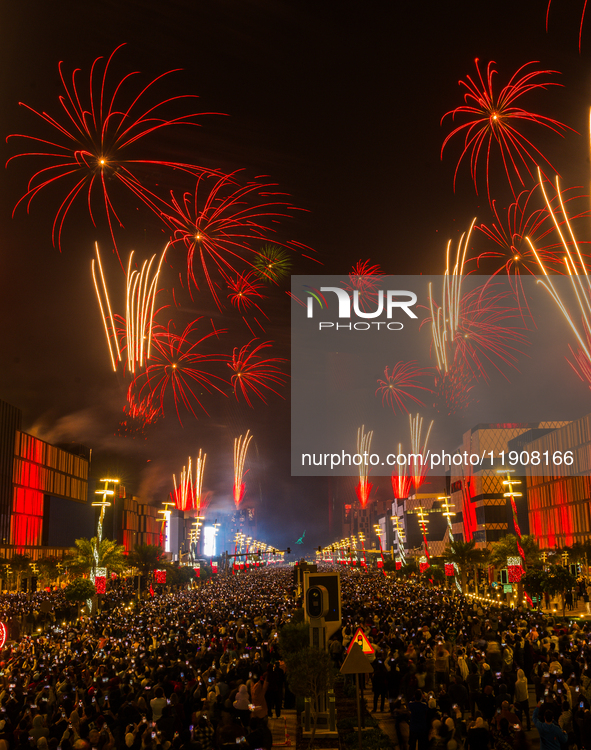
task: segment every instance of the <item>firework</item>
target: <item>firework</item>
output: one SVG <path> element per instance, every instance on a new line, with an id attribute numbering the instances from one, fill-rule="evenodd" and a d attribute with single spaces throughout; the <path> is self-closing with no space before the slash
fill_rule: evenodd
<path id="1" fill-rule="evenodd" d="M 359 260 L 353 267 L 349 275 L 349 284 L 344 285 L 346 290 L 354 295 L 355 303 L 358 307 L 364 311 L 375 303 L 378 297 L 379 288 L 381 279 L 384 275 L 381 270 L 379 265 L 370 265 L 370 260 L 363 261 Z"/>
<path id="2" fill-rule="evenodd" d="M 581 52 L 582 34 L 587 4 L 588 0 L 583 0 L 582 5 L 582 9 L 581 18 L 579 26 L 579 38 L 578 42 L 579 48 L 579 52 Z M 549 23 L 550 5 L 551 7 L 552 0 L 548 0 L 546 15 L 546 31 L 548 31 Z"/>
<path id="3" fill-rule="evenodd" d="M 416 494 L 423 483 L 428 468 L 427 451 L 427 446 L 431 430 L 433 425 L 433 420 L 430 424 L 423 443 L 421 445 L 421 438 L 423 422 L 423 418 L 418 414 L 413 418 L 409 413 L 409 420 L 411 444 L 411 451 L 416 457 L 409 468 L 415 492 Z"/>
<path id="4" fill-rule="evenodd" d="M 260 352 L 264 349 L 272 346 L 272 342 L 263 342 L 255 346 L 256 338 L 242 347 L 234 349 L 231 361 L 228 365 L 232 371 L 231 382 L 236 398 L 241 394 L 252 409 L 251 396 L 256 396 L 267 404 L 265 390 L 270 391 L 283 398 L 276 388 L 284 385 L 288 376 L 279 369 L 278 364 L 287 361 L 282 358 L 274 358 L 262 359 Z"/>
<path id="5" fill-rule="evenodd" d="M 44 122 L 51 130 L 47 138 L 15 133 L 8 138 L 22 138 L 35 145 L 35 151 L 19 153 L 8 161 L 25 156 L 45 163 L 30 178 L 26 192 L 15 205 L 25 204 L 28 212 L 32 201 L 39 193 L 53 186 L 63 187 L 65 195 L 59 204 L 52 227 L 53 244 L 60 249 L 62 229 L 67 215 L 78 198 L 85 201 L 94 225 L 96 207 L 100 205 L 106 216 L 112 240 L 116 249 L 114 227 L 123 225 L 115 208 L 111 194 L 113 185 L 120 185 L 144 201 L 149 194 L 137 173 L 144 166 L 181 169 L 193 173 L 205 171 L 195 166 L 158 160 L 127 158 L 129 151 L 147 136 L 162 128 L 184 124 L 196 125 L 195 118 L 206 113 L 189 113 L 170 118 L 165 115 L 169 105 L 197 97 L 189 95 L 170 97 L 153 104 L 146 103 L 147 95 L 160 80 L 177 71 L 171 70 L 155 78 L 124 102 L 124 92 L 129 88 L 128 83 L 138 72 L 129 73 L 116 83 L 109 84 L 109 69 L 115 54 L 123 45 L 119 45 L 102 66 L 102 57 L 96 58 L 91 67 L 87 86 L 79 86 L 76 69 L 68 83 L 60 61 L 59 74 L 64 93 L 59 97 L 61 112 L 56 117 L 20 103 Z"/>
<path id="6" fill-rule="evenodd" d="M 585 380 L 591 364 L 591 339 L 588 334 L 591 329 L 591 283 L 584 258 L 577 241 L 561 195 L 559 180 L 557 176 L 555 192 L 559 200 L 563 222 L 559 222 L 556 213 L 551 214 L 564 251 L 564 261 L 577 302 L 581 323 L 574 322 L 577 316 L 571 313 L 562 299 L 552 280 L 542 259 L 538 254 L 532 241 L 527 238 L 533 253 L 544 276 L 544 280 L 537 280 L 548 292 L 558 307 L 578 342 L 580 348 L 575 356 L 577 374 Z M 544 187 L 540 172 L 539 180 L 546 204 L 550 206 L 550 200 Z M 561 225 L 565 226 L 565 232 L 561 230 Z"/>
<path id="7" fill-rule="evenodd" d="M 154 424 L 161 415 L 160 409 L 159 405 L 154 403 L 153 399 L 149 397 L 139 402 L 136 401 L 137 394 L 131 389 L 128 388 L 128 402 L 123 408 L 125 417 L 119 424 L 118 434 L 122 436 L 136 437 L 138 435 L 145 435 L 147 426 Z"/>
<path id="8" fill-rule="evenodd" d="M 397 471 L 392 474 L 391 478 L 394 497 L 398 499 L 405 499 L 409 497 L 412 483 L 411 477 L 407 474 L 405 465 L 401 465 L 400 462 L 397 462 Z M 398 448 L 398 455 L 401 455 L 402 446 L 399 443 Z"/>
<path id="9" fill-rule="evenodd" d="M 293 263 L 291 255 L 283 248 L 271 244 L 267 244 L 262 247 L 254 261 L 254 266 L 259 277 L 263 281 L 277 284 L 282 280 L 290 275 Z"/>
<path id="10" fill-rule="evenodd" d="M 130 254 L 127 269 L 126 298 L 126 310 L 125 319 L 113 314 L 99 252 L 98 242 L 94 244 L 97 257 L 96 266 L 99 270 L 102 289 L 99 289 L 94 258 L 92 262 L 92 275 L 105 331 L 112 365 L 114 372 L 122 358 L 118 338 L 116 322 L 124 322 L 127 358 L 127 368 L 130 373 L 135 373 L 137 367 L 142 368 L 150 357 L 155 303 L 159 273 L 168 245 L 164 249 L 156 266 L 152 268 L 157 256 L 153 255 L 149 261 L 144 261 L 141 271 L 131 270 L 134 252 Z"/>
<path id="11" fill-rule="evenodd" d="M 357 454 L 362 457 L 359 466 L 359 482 L 354 490 L 361 506 L 364 510 L 367 506 L 373 485 L 368 480 L 369 465 L 368 460 L 370 454 L 373 431 L 365 433 L 363 424 L 358 430 L 357 441 Z"/>
<path id="12" fill-rule="evenodd" d="M 193 470 L 191 457 L 189 457 L 187 466 L 183 466 L 178 483 L 177 485 L 176 475 L 173 474 L 174 492 L 171 496 L 177 508 L 183 511 L 195 509 L 198 515 L 201 509 L 202 503 L 202 485 L 206 456 L 200 448 L 199 454 L 195 461 L 195 478 L 193 481 Z"/>
<path id="13" fill-rule="evenodd" d="M 522 317 L 519 309 L 514 306 L 515 297 L 511 289 L 498 291 L 498 286 L 489 281 L 466 294 L 462 294 L 462 277 L 470 232 L 462 236 L 459 243 L 454 267 L 450 271 L 450 242 L 447 248 L 447 267 L 444 275 L 441 307 L 435 303 L 431 283 L 429 289 L 431 317 L 425 321 L 431 323 L 433 348 L 436 356 L 438 374 L 442 377 L 455 365 L 459 369 L 467 368 L 469 372 L 457 377 L 470 379 L 480 377 L 488 382 L 487 363 L 503 374 L 502 364 L 516 368 L 518 357 L 528 340 L 515 326 L 510 327 L 508 323 Z"/>
<path id="14" fill-rule="evenodd" d="M 260 306 L 257 301 L 265 299 L 259 290 L 263 288 L 263 284 L 260 280 L 257 272 L 251 269 L 249 272 L 236 274 L 235 278 L 228 280 L 229 298 L 233 306 L 243 313 L 243 319 L 251 332 L 255 335 L 244 314 L 254 308 L 264 317 L 268 318 Z M 261 329 L 264 330 L 263 326 L 256 317 L 254 319 Z"/>
<path id="15" fill-rule="evenodd" d="M 374 395 L 382 394 L 382 405 L 389 405 L 395 413 L 397 407 L 402 411 L 409 412 L 404 402 L 407 398 L 424 407 L 424 403 L 408 391 L 415 388 L 430 392 L 431 390 L 420 384 L 420 378 L 428 374 L 428 369 L 418 367 L 418 362 L 412 361 L 407 363 L 401 362 L 396 363 L 390 372 L 387 366 L 384 371 L 384 379 L 377 379 L 378 387 Z"/>
<path id="16" fill-rule="evenodd" d="M 534 207 L 536 198 L 541 192 L 539 182 L 530 190 L 522 191 L 517 198 L 509 207 L 505 217 L 500 215 L 495 202 L 491 203 L 496 220 L 488 227 L 483 224 L 476 228 L 497 245 L 501 249 L 487 251 L 480 254 L 477 259 L 478 264 L 487 259 L 501 259 L 501 265 L 493 272 L 492 277 L 505 271 L 510 281 L 520 309 L 526 309 L 530 313 L 521 278 L 522 273 L 534 275 L 539 271 L 528 237 L 535 244 L 537 253 L 547 267 L 554 273 L 563 273 L 563 262 L 557 251 L 561 248 L 561 242 L 556 240 L 555 227 L 551 216 L 561 212 L 557 195 L 549 201 L 550 211 L 546 205 Z M 579 192 L 579 186 L 562 191 L 561 198 L 564 204 L 587 197 Z M 589 213 L 586 209 L 572 212 L 571 219 L 587 218 Z M 559 226 L 564 226 L 564 220 L 558 220 Z"/>
<path id="17" fill-rule="evenodd" d="M 486 152 L 485 175 L 488 195 L 490 200 L 489 172 L 491 151 L 496 144 L 512 191 L 515 196 L 514 183 L 515 179 L 524 184 L 522 175 L 523 169 L 531 176 L 530 164 L 537 165 L 542 160 L 554 171 L 552 165 L 534 145 L 514 127 L 513 123 L 520 124 L 524 121 L 541 125 L 561 135 L 570 128 L 557 120 L 530 112 L 515 105 L 516 101 L 531 91 L 561 84 L 539 79 L 558 72 L 550 70 L 530 70 L 525 72 L 526 68 L 538 62 L 533 61 L 521 66 L 497 95 L 493 88 L 494 62 L 489 63 L 484 78 L 476 58 L 477 78 L 468 77 L 458 82 L 466 91 L 463 105 L 443 115 L 442 122 L 449 114 L 455 122 L 457 116 L 468 115 L 468 121 L 452 130 L 445 139 L 442 148 L 442 153 L 449 141 L 457 134 L 462 133 L 464 137 L 463 149 L 454 174 L 454 189 L 460 165 L 465 157 L 469 157 L 471 176 L 478 193 L 477 178 L 478 166 L 482 153 Z"/>
<path id="18" fill-rule="evenodd" d="M 222 310 L 222 304 L 216 289 L 216 275 L 226 282 L 244 266 L 256 269 L 256 261 L 261 255 L 254 247 L 276 231 L 272 226 L 279 218 L 289 216 L 293 207 L 278 193 L 274 192 L 276 185 L 251 182 L 239 187 L 236 182 L 236 172 L 228 175 L 199 175 L 194 193 L 185 193 L 180 200 L 171 192 L 171 204 L 154 204 L 153 208 L 171 228 L 174 234 L 172 246 L 183 245 L 187 252 L 187 276 L 189 288 L 200 289 L 197 267 L 201 267 L 203 277 L 217 306 Z M 287 244 L 296 248 L 296 242 Z"/>
<path id="19" fill-rule="evenodd" d="M 461 236 L 457 249 L 455 266 L 450 271 L 450 259 L 451 239 L 448 243 L 446 251 L 446 269 L 444 274 L 442 300 L 442 305 L 435 310 L 431 282 L 429 286 L 429 295 L 431 315 L 432 338 L 437 360 L 437 370 L 446 372 L 451 364 L 448 354 L 448 343 L 451 344 L 457 336 L 460 318 L 461 284 L 465 261 L 472 228 L 475 220 L 473 220 L 469 231 Z"/>
<path id="20" fill-rule="evenodd" d="M 235 438 L 234 445 L 234 476 L 233 495 L 236 508 L 238 507 L 244 496 L 245 490 L 245 485 L 243 481 L 245 460 L 248 448 L 253 436 L 248 429 L 246 435 Z"/>
<path id="21" fill-rule="evenodd" d="M 222 355 L 201 353 L 199 349 L 209 338 L 218 336 L 219 330 L 201 336 L 197 334 L 198 319 L 187 325 L 181 335 L 174 333 L 171 322 L 166 326 L 154 326 L 153 335 L 153 345 L 150 363 L 131 383 L 128 392 L 128 403 L 151 405 L 151 409 L 164 416 L 164 406 L 166 397 L 170 393 L 174 403 L 178 419 L 182 423 L 180 412 L 181 407 L 197 418 L 196 406 L 207 414 L 207 410 L 202 400 L 201 389 L 211 393 L 215 391 L 226 395 L 222 389 L 223 379 L 204 368 L 209 365 L 223 360 Z"/>
<path id="22" fill-rule="evenodd" d="M 455 363 L 445 372 L 435 371 L 434 388 L 435 399 L 434 406 L 440 414 L 451 415 L 468 407 L 473 401 L 471 393 L 475 384 L 471 373 L 469 369 Z"/>

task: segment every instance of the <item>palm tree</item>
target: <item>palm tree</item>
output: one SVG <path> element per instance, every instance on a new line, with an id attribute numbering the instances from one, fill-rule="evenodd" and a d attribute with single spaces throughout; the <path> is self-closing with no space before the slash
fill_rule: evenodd
<path id="1" fill-rule="evenodd" d="M 448 562 L 455 563 L 460 571 L 460 579 L 462 594 L 466 593 L 467 578 L 468 570 L 475 567 L 482 559 L 482 551 L 475 548 L 475 541 L 464 542 L 459 540 L 454 540 L 449 543 L 444 553 L 444 559 Z"/>
<path id="2" fill-rule="evenodd" d="M 493 544 L 490 557 L 490 562 L 496 568 L 501 569 L 506 567 L 508 557 L 521 557 L 517 543 L 519 539 L 513 534 L 508 534 L 497 542 Z M 539 546 L 533 535 L 523 535 L 520 541 L 520 545 L 523 551 L 525 558 L 523 561 L 524 572 L 527 572 L 528 567 L 534 565 L 539 562 L 541 555 Z M 520 603 L 523 599 L 524 584 L 522 579 L 518 584 L 518 600 Z"/>
<path id="3" fill-rule="evenodd" d="M 20 591 L 21 587 L 22 575 L 30 571 L 31 558 L 27 555 L 18 553 L 14 553 L 10 560 L 11 571 L 17 574 L 17 591 Z"/>
<path id="4" fill-rule="evenodd" d="M 507 566 L 507 557 L 521 557 L 517 545 L 517 537 L 513 534 L 508 534 L 492 546 L 490 561 L 496 568 L 503 568 Z M 533 535 L 523 535 L 520 541 L 525 557 L 524 569 L 536 563 L 540 560 L 540 551 L 539 546 Z"/>
<path id="5" fill-rule="evenodd" d="M 47 557 L 43 557 L 36 562 L 39 569 L 40 576 L 40 580 L 45 581 L 49 583 L 59 578 L 61 574 L 61 559 L 54 556 Z"/>
<path id="6" fill-rule="evenodd" d="M 139 577 L 138 582 L 138 599 L 141 595 L 141 577 L 145 576 L 149 577 L 156 568 L 162 564 L 162 559 L 163 551 L 160 546 L 147 544 L 136 544 L 133 550 L 129 555 L 129 564 L 138 570 Z"/>
<path id="7" fill-rule="evenodd" d="M 75 545 L 71 550 L 67 562 L 68 567 L 75 572 L 86 574 L 93 572 L 98 568 L 107 568 L 114 573 L 120 573 L 130 567 L 128 559 L 124 553 L 124 547 L 108 539 L 102 539 L 98 546 L 98 563 L 95 556 L 95 550 L 97 550 L 97 537 L 91 539 L 83 538 L 75 540 Z"/>
<path id="8" fill-rule="evenodd" d="M 3 558 L 0 558 L 0 592 L 3 588 L 1 583 L 8 580 L 9 574 L 9 561 Z M 8 584 L 7 587 L 8 589 Z"/>

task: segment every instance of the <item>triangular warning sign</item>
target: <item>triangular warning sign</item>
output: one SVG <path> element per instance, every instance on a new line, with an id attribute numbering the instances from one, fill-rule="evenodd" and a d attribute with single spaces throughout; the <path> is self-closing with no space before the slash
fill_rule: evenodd
<path id="1" fill-rule="evenodd" d="M 373 671 L 373 667 L 366 655 L 365 656 L 360 648 L 354 641 L 340 669 L 341 674 L 362 674 L 360 673 L 371 674 Z"/>
<path id="2" fill-rule="evenodd" d="M 352 647 L 353 643 L 357 643 L 361 648 L 363 653 L 367 655 L 375 652 L 373 647 L 368 640 L 362 628 L 360 626 L 357 630 L 348 648 L 347 653 L 349 653 Z"/>

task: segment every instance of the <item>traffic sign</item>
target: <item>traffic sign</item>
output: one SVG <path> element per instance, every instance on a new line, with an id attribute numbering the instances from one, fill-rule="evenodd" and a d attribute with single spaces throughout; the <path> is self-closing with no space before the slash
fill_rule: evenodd
<path id="1" fill-rule="evenodd" d="M 375 651 L 373 647 L 370 643 L 365 634 L 363 629 L 360 626 L 357 630 L 348 648 L 347 655 L 351 650 L 353 644 L 356 643 L 361 647 L 363 654 L 374 654 Z"/>
<path id="2" fill-rule="evenodd" d="M 373 672 L 373 666 L 367 657 L 356 643 L 352 642 L 347 655 L 340 669 L 341 674 L 360 674 L 362 673 L 369 674 Z"/>

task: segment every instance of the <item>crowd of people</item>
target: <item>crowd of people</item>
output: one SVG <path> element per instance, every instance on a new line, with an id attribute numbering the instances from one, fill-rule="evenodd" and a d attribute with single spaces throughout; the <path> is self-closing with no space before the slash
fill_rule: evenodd
<path id="1" fill-rule="evenodd" d="M 0 750 L 219 750 L 223 748 L 271 748 L 272 740 L 268 718 L 296 705 L 278 645 L 280 630 L 301 608 L 289 569 L 215 577 L 197 590 L 182 592 L 161 591 L 139 603 L 121 587 L 106 596 L 102 611 L 94 617 L 77 617 L 58 592 L 0 597 L 0 611 L 10 633 L 0 658 Z M 338 668 L 357 629 L 361 627 L 375 649 L 369 686 L 373 694 L 373 712 L 392 712 L 399 750 L 486 750 L 528 750 L 528 728 L 537 727 L 543 750 L 591 747 L 591 631 L 587 622 L 555 621 L 538 613 L 485 604 L 459 594 L 385 576 L 342 572 L 342 626 L 328 644 L 331 657 Z"/>
<path id="2" fill-rule="evenodd" d="M 556 620 L 541 613 L 491 604 L 426 587 L 417 583 L 385 582 L 361 576 L 350 576 L 344 579 L 343 644 L 330 644 L 332 657 L 338 665 L 357 629 L 361 626 L 375 649 L 371 684 L 374 714 L 390 710 L 394 716 L 397 738 L 401 750 L 456 750 L 463 747 L 475 750 L 489 748 L 527 750 L 531 744 L 527 732 L 534 725 L 539 734 L 542 750 L 591 747 L 591 626 L 587 621 Z"/>

